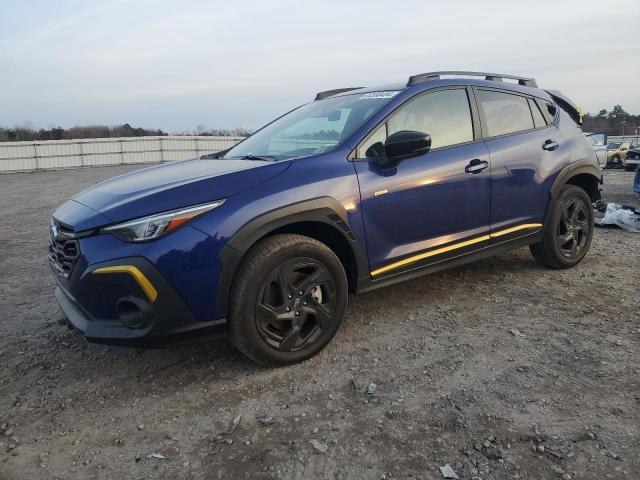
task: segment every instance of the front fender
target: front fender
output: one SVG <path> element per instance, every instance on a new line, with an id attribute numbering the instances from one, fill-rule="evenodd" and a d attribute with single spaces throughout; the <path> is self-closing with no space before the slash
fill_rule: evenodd
<path id="1" fill-rule="evenodd" d="M 222 318 L 226 316 L 227 301 L 230 294 L 234 279 L 243 257 L 249 249 L 261 239 L 273 232 L 289 225 L 305 222 L 322 223 L 333 229 L 349 246 L 356 264 L 356 277 L 368 276 L 368 262 L 347 222 L 347 213 L 343 206 L 333 198 L 327 197 L 320 197 L 299 202 L 270 211 L 253 219 L 240 228 L 227 242 L 221 254 L 222 274 L 218 287 L 217 318 Z M 361 279 L 356 278 L 359 284 Z"/>

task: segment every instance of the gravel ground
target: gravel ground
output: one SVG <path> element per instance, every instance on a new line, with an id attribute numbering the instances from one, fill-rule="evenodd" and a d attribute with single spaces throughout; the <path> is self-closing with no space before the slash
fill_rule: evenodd
<path id="1" fill-rule="evenodd" d="M 525 249 L 351 298 L 346 322 L 327 350 L 303 364 L 279 369 L 257 368 L 223 341 L 159 350 L 136 350 L 88 344 L 80 334 L 61 325 L 45 254 L 49 214 L 60 203 L 85 186 L 135 167 L 109 167 L 80 170 L 1 175 L 2 229 L 0 236 L 0 326 L 0 479 L 144 479 L 278 478 L 369 479 L 441 479 L 440 467 L 449 464 L 461 479 L 640 479 L 640 236 L 615 229 L 597 229 L 590 254 L 577 268 L 553 272 L 537 266 Z M 632 187 L 632 174 L 617 171 L 606 173 L 605 199 L 640 206 Z M 377 385 L 376 393 L 364 393 L 370 382 Z"/>

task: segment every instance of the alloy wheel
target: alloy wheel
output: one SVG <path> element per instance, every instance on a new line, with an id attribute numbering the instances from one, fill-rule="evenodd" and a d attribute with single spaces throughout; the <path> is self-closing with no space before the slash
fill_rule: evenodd
<path id="1" fill-rule="evenodd" d="M 260 289 L 256 303 L 256 325 L 260 334 L 269 345 L 277 350 L 290 352 L 299 350 L 312 343 L 335 322 L 336 286 L 330 271 L 321 263 L 311 258 L 295 258 L 282 263 L 267 276 Z"/>
<path id="2" fill-rule="evenodd" d="M 567 258 L 572 260 L 578 258 L 582 253 L 585 248 L 588 241 L 591 227 L 589 219 L 590 218 L 588 208 L 591 208 L 582 199 L 573 197 L 566 200 L 561 206 L 561 213 L 556 232 L 556 241 L 562 255 Z"/>

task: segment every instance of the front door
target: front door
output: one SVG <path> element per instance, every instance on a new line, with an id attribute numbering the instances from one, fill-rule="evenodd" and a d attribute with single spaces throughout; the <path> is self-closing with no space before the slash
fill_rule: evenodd
<path id="1" fill-rule="evenodd" d="M 372 132 L 358 147 L 354 164 L 358 175 L 371 274 L 376 279 L 413 269 L 459 255 L 480 247 L 488 240 L 491 186 L 488 149 L 474 130 L 474 120 L 467 90 L 461 87 L 430 91 L 410 99 Z M 388 135 L 403 130 L 421 131 L 432 135 L 432 148 L 427 154 L 403 160 L 393 166 L 383 167 L 379 158 L 384 157 L 384 143 Z"/>

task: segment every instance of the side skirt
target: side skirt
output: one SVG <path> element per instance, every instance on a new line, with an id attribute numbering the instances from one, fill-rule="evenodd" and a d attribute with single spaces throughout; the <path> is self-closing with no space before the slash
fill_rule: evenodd
<path id="1" fill-rule="evenodd" d="M 422 276 L 451 268 L 482 259 L 503 253 L 541 241 L 544 233 L 544 228 L 533 233 L 513 239 L 509 239 L 499 242 L 494 242 L 472 251 L 467 252 L 421 265 L 415 266 L 396 272 L 385 275 L 378 279 L 373 279 L 370 277 L 359 279 L 356 293 L 362 293 Z"/>

